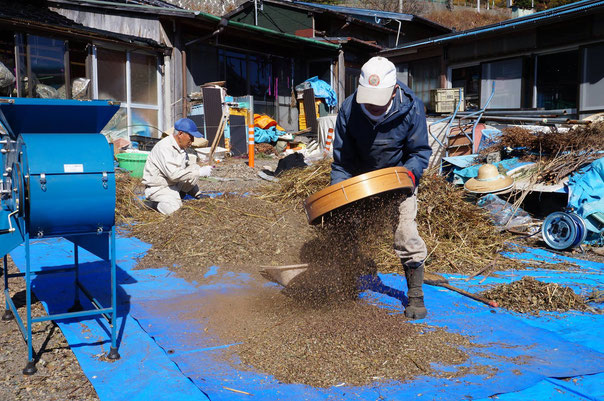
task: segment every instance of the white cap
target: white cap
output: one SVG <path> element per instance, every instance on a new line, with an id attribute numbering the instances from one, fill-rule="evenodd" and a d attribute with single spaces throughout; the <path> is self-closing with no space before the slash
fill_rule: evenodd
<path id="1" fill-rule="evenodd" d="M 362 66 L 356 98 L 358 103 L 364 103 L 379 106 L 385 106 L 389 101 L 392 95 L 394 87 L 397 81 L 396 69 L 393 63 L 386 58 L 377 56 L 372 58 Z"/>

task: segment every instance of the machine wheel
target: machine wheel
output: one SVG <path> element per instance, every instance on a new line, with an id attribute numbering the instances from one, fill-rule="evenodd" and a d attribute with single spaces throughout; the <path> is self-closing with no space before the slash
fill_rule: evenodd
<path id="1" fill-rule="evenodd" d="M 581 217 L 575 213 L 555 212 L 546 217 L 542 227 L 542 236 L 547 245 L 554 249 L 563 250 L 573 248 L 581 243 L 585 240 L 587 233 L 585 223 Z"/>

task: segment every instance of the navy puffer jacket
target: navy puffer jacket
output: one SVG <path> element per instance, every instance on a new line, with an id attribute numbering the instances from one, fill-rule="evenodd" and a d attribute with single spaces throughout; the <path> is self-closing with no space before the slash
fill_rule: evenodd
<path id="1" fill-rule="evenodd" d="M 367 117 L 356 100 L 356 91 L 343 102 L 337 118 L 333 148 L 334 160 L 332 166 L 331 185 L 357 175 L 384 168 L 402 166 L 411 171 L 415 177 L 417 186 L 424 170 L 427 166 L 432 150 L 428 143 L 428 133 L 423 104 L 406 85 L 398 81 L 399 87 L 393 100 L 393 104 L 387 115 L 381 120 L 375 123 Z"/>

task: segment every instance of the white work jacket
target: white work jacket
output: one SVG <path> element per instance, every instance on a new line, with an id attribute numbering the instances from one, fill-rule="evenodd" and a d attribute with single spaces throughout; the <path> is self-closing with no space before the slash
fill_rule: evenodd
<path id="1" fill-rule="evenodd" d="M 158 142 L 153 148 L 146 161 L 143 174 L 142 183 L 146 186 L 145 195 L 148 197 L 163 188 L 181 183 L 186 183 L 192 186 L 196 186 L 199 178 L 199 167 L 195 164 L 190 162 L 187 154 L 184 149 L 180 148 L 173 135 L 169 135 Z"/>

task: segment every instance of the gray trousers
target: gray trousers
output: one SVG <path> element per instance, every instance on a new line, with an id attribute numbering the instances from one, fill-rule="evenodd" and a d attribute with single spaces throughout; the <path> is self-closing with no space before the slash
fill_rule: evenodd
<path id="1" fill-rule="evenodd" d="M 401 202 L 398 208 L 398 223 L 395 230 L 394 237 L 394 248 L 395 252 L 400 259 L 403 266 L 413 268 L 420 266 L 424 261 L 427 255 L 427 249 L 425 243 L 418 233 L 416 218 L 417 212 L 417 188 L 415 193 Z"/>

